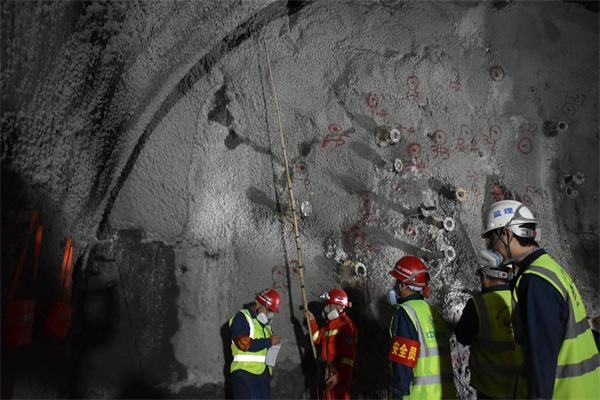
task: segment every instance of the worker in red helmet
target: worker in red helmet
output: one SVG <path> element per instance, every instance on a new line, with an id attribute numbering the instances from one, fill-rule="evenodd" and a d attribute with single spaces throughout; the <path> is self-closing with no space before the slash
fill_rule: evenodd
<path id="1" fill-rule="evenodd" d="M 390 273 L 396 280 L 393 288 L 389 293 L 388 300 L 396 309 L 389 328 L 391 341 L 388 357 L 391 369 L 390 397 L 396 399 L 447 399 L 456 397 L 453 381 L 452 366 L 449 345 L 449 336 L 445 323 L 440 314 L 425 301 L 429 290 L 428 284 L 429 278 L 428 269 L 420 258 L 413 256 L 405 256 L 400 259 Z"/>
<path id="2" fill-rule="evenodd" d="M 270 380 L 272 373 L 272 367 L 266 364 L 266 356 L 269 348 L 281 343 L 281 337 L 272 335 L 271 321 L 275 313 L 279 313 L 280 295 L 275 289 L 266 289 L 256 295 L 255 302 L 249 304 L 235 314 L 229 321 L 229 325 L 232 342 L 231 347 L 233 359 L 230 369 L 231 375 L 231 384 L 233 397 L 237 399 L 271 399 Z"/>
<path id="3" fill-rule="evenodd" d="M 344 310 L 352 306 L 347 294 L 342 288 L 335 288 L 320 296 L 325 302 L 324 313 L 327 320 L 325 327 L 319 327 L 313 314 L 307 310 L 308 319 L 315 344 L 321 344 L 320 358 L 325 364 L 325 399 L 350 399 L 350 394 L 352 382 L 352 376 L 356 355 L 356 349 L 358 333 L 355 325 Z"/>

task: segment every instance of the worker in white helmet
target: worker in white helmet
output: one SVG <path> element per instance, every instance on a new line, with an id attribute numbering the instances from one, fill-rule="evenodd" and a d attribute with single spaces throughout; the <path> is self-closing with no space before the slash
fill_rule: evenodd
<path id="1" fill-rule="evenodd" d="M 600 359 L 587 318 L 586 310 L 579 292 L 571 276 L 536 242 L 536 229 L 537 221 L 529 208 L 515 200 L 504 200 L 492 204 L 484 215 L 484 228 L 482 234 L 487 243 L 486 257 L 491 266 L 499 267 L 514 264 L 519 270 L 512 284 L 513 320 L 516 341 L 524 350 L 524 376 L 519 377 L 518 387 L 523 387 L 528 398 L 544 399 L 555 398 L 597 399 L 600 392 Z"/>

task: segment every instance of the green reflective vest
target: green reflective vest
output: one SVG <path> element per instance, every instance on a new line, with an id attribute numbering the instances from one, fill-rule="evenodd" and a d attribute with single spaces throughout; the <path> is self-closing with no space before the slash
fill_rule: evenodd
<path id="1" fill-rule="evenodd" d="M 515 343 L 511 319 L 512 309 L 510 289 L 483 292 L 477 292 L 473 293 L 473 300 L 479 323 L 478 333 L 473 339 L 470 349 L 470 357 L 469 364 L 471 376 L 470 381 L 471 386 L 488 396 L 494 398 L 514 398 L 520 370 L 523 362 L 523 357 L 520 349 Z M 523 398 L 527 393 L 518 393 L 517 398 Z"/>
<path id="2" fill-rule="evenodd" d="M 418 334 L 420 348 L 417 363 L 413 370 L 413 380 L 410 387 L 409 395 L 404 396 L 404 400 L 413 399 L 456 399 L 456 394 L 453 381 L 452 364 L 449 346 L 449 337 L 446 325 L 440 314 L 424 300 L 417 299 L 407 301 L 397 306 L 404 309 L 412 322 Z M 390 337 L 394 336 L 392 319 L 390 326 Z"/>
<path id="3" fill-rule="evenodd" d="M 268 349 L 265 348 L 256 352 L 246 351 L 242 351 L 237 347 L 232 338 L 231 349 L 233 360 L 230 367 L 230 372 L 233 372 L 237 370 L 243 370 L 253 374 L 259 375 L 263 373 L 265 368 L 269 367 L 269 373 L 272 374 L 272 368 L 266 365 L 266 356 Z M 264 326 L 257 320 L 251 316 L 250 312 L 246 308 L 239 311 L 246 319 L 250 328 L 250 332 L 249 335 L 251 339 L 257 339 L 270 338 L 272 335 L 271 327 L 268 325 Z M 229 319 L 229 326 L 231 326 L 235 315 Z"/>
<path id="4" fill-rule="evenodd" d="M 526 274 L 533 274 L 549 282 L 561 295 L 567 303 L 569 314 L 564 339 L 558 354 L 556 374 L 553 395 L 553 399 L 598 399 L 600 395 L 600 355 L 594 341 L 592 332 L 587 319 L 585 307 L 579 292 L 570 276 L 560 265 L 547 254 L 543 254 L 530 265 L 517 280 L 513 293 L 513 306 L 515 318 L 515 329 L 519 329 L 518 289 L 522 277 Z"/>

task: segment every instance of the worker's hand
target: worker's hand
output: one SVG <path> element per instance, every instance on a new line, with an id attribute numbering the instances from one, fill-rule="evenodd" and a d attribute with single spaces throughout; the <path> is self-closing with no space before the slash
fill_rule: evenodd
<path id="1" fill-rule="evenodd" d="M 314 320 L 316 319 L 312 312 L 308 310 L 306 310 L 306 314 L 305 314 L 309 320 Z"/>
<path id="2" fill-rule="evenodd" d="M 281 343 L 281 336 L 273 336 L 271 337 L 272 343 L 273 346 L 277 345 Z"/>
<path id="3" fill-rule="evenodd" d="M 326 381 L 327 388 L 331 390 L 334 387 L 339 383 L 339 373 L 337 372 L 335 372 L 328 377 Z"/>

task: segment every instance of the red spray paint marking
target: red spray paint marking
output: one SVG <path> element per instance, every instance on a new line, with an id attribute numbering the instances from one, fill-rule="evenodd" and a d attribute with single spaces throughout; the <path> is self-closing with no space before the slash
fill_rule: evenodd
<path id="1" fill-rule="evenodd" d="M 448 159 L 450 156 L 450 150 L 444 145 L 446 141 L 446 135 L 444 131 L 439 129 L 433 133 L 433 137 L 434 143 L 431 147 L 433 153 L 436 158 Z"/>
<path id="2" fill-rule="evenodd" d="M 528 136 L 533 136 L 535 135 L 538 128 L 539 127 L 535 124 L 526 122 L 526 123 L 521 124 L 518 129 L 521 134 Z"/>
<path id="3" fill-rule="evenodd" d="M 494 200 L 494 201 L 498 202 L 497 201 L 505 200 L 506 199 L 506 195 L 502 187 L 498 185 L 494 185 L 491 193 Z"/>
<path id="4" fill-rule="evenodd" d="M 450 84 L 450 89 L 454 91 L 460 91 L 461 89 L 460 75 L 458 69 L 454 68 L 452 68 Z"/>
<path id="5" fill-rule="evenodd" d="M 421 146 L 419 143 L 413 142 L 414 143 L 409 144 L 407 148 L 408 153 L 411 157 L 415 158 L 419 158 L 419 157 L 421 153 Z"/>
<path id="6" fill-rule="evenodd" d="M 305 187 L 309 186 L 310 182 L 308 174 L 308 170 L 307 166 L 304 162 L 300 162 L 295 165 L 294 169 L 298 178 L 298 179 L 302 179 L 303 183 L 304 183 Z"/>
<path id="7" fill-rule="evenodd" d="M 501 138 L 502 134 L 502 129 L 497 125 L 493 125 L 489 127 L 489 134 L 485 136 L 485 141 L 489 148 L 491 153 L 495 153 L 496 145 L 499 139 Z"/>
<path id="8" fill-rule="evenodd" d="M 302 175 L 306 174 L 307 167 L 305 163 L 301 162 L 299 163 L 297 163 L 295 167 L 295 171 L 300 175 Z"/>
<path id="9" fill-rule="evenodd" d="M 470 126 L 462 123 L 461 128 L 461 132 L 456 142 L 456 146 L 460 152 L 479 152 L 479 143 L 472 130 Z"/>
<path id="10" fill-rule="evenodd" d="M 520 153 L 525 155 L 530 154 L 533 148 L 533 145 L 531 140 L 529 137 L 525 137 L 521 139 L 520 140 L 517 145 L 517 149 Z"/>
<path id="11" fill-rule="evenodd" d="M 381 116 L 384 117 L 388 115 L 384 108 L 378 109 L 381 101 L 381 95 L 373 93 L 369 93 L 367 97 L 367 104 L 373 115 Z"/>
<path id="12" fill-rule="evenodd" d="M 412 127 L 406 127 L 400 124 L 397 124 L 396 127 L 399 130 L 403 133 L 410 134 L 415 134 L 416 132 L 416 130 Z"/>
<path id="13" fill-rule="evenodd" d="M 350 140 L 350 133 L 343 133 L 341 126 L 337 124 L 331 124 L 326 128 L 326 133 L 323 137 L 321 142 L 320 147 L 325 149 L 328 148 L 338 149 L 346 144 L 348 138 Z"/>
<path id="14" fill-rule="evenodd" d="M 408 77 L 406 81 L 407 89 L 407 98 L 410 100 L 418 100 L 419 96 L 419 92 L 418 91 L 420 83 L 418 77 L 414 75 Z"/>
<path id="15" fill-rule="evenodd" d="M 289 262 L 292 271 L 295 275 L 299 275 L 299 264 L 298 260 L 294 259 Z"/>
<path id="16" fill-rule="evenodd" d="M 342 233 L 344 241 L 361 249 L 364 251 L 375 252 L 379 252 L 379 247 L 376 245 L 367 242 L 365 233 L 356 223 L 348 229 Z"/>
<path id="17" fill-rule="evenodd" d="M 272 268 L 272 277 L 273 285 L 272 283 L 273 288 L 279 289 L 287 292 L 288 287 L 288 283 L 286 278 L 285 266 L 278 265 Z"/>

